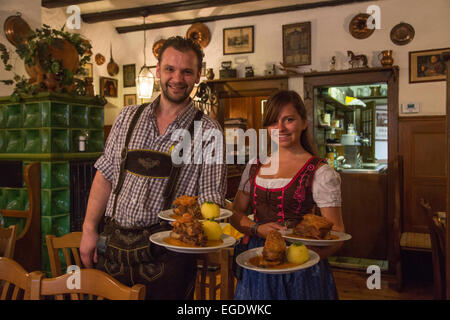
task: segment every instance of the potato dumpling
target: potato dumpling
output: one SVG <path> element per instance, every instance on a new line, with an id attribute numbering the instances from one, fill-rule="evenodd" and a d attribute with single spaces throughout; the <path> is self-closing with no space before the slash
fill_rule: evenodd
<path id="1" fill-rule="evenodd" d="M 303 243 L 297 242 L 290 245 L 287 250 L 287 260 L 292 263 L 297 264 L 302 264 L 308 261 L 309 259 L 309 253 L 307 248 Z"/>
<path id="2" fill-rule="evenodd" d="M 203 229 L 206 236 L 207 236 L 208 240 L 220 240 L 223 233 L 222 229 L 219 223 L 215 221 L 207 220 L 206 220 L 202 222 Z"/>
<path id="3" fill-rule="evenodd" d="M 220 210 L 219 206 L 215 203 L 211 202 L 204 202 L 201 206 L 201 213 L 205 220 L 206 219 L 212 219 L 216 218 L 220 216 Z"/>

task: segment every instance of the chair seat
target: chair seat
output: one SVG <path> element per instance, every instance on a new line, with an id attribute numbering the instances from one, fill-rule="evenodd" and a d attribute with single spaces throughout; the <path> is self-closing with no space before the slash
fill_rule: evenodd
<path id="1" fill-rule="evenodd" d="M 431 251 L 431 243 L 430 234 L 426 233 L 405 232 L 401 234 L 400 243 L 402 250 L 412 250 L 427 251 Z"/>

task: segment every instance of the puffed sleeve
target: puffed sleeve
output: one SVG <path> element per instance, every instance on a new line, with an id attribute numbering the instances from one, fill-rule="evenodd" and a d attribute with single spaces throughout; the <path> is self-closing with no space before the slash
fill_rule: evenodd
<path id="1" fill-rule="evenodd" d="M 251 166 L 251 165 L 256 163 L 257 162 L 256 159 L 252 159 L 254 160 L 250 160 L 246 166 L 241 177 L 240 183 L 238 189 L 238 190 L 243 191 L 249 193 L 250 191 L 250 183 L 249 174 Z"/>
<path id="2" fill-rule="evenodd" d="M 341 178 L 338 172 L 337 172 L 331 167 L 327 165 L 323 165 L 323 166 L 317 169 L 314 178 L 312 188 L 313 198 L 319 208 L 328 207 L 341 207 Z"/>

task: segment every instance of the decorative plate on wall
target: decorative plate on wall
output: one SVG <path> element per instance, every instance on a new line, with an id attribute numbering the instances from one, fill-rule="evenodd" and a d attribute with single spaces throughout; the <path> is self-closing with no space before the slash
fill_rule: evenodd
<path id="1" fill-rule="evenodd" d="M 98 53 L 95 56 L 95 60 L 96 64 L 100 66 L 101 65 L 105 62 L 105 58 L 102 54 Z"/>
<path id="2" fill-rule="evenodd" d="M 159 56 L 159 52 L 165 41 L 164 39 L 161 39 L 157 41 L 153 44 L 152 51 L 157 60 Z"/>
<path id="3" fill-rule="evenodd" d="M 28 24 L 25 20 L 21 18 L 21 14 L 19 12 L 15 15 L 9 16 L 4 23 L 4 32 L 7 39 L 10 43 L 17 47 L 20 43 L 25 43 L 28 37 L 32 35 L 33 32 Z"/>
<path id="4" fill-rule="evenodd" d="M 349 31 L 354 38 L 359 39 L 365 39 L 372 35 L 375 29 L 369 29 L 367 26 L 367 21 L 370 16 L 369 14 L 365 13 L 361 13 L 357 15 L 350 21 L 349 27 Z"/>
<path id="5" fill-rule="evenodd" d="M 410 24 L 401 22 L 392 28 L 390 35 L 390 37 L 393 43 L 397 45 L 405 45 L 409 43 L 413 40 L 415 34 L 415 30 L 414 29 Z"/>

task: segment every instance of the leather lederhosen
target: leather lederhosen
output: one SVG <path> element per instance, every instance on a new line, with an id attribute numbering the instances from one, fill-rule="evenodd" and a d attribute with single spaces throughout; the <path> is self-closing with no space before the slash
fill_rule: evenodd
<path id="1" fill-rule="evenodd" d="M 136 111 L 129 126 L 124 147 L 121 152 L 120 172 L 118 182 L 113 191 L 114 197 L 112 216 L 105 218 L 105 225 L 104 230 L 100 237 L 104 242 L 104 250 L 99 250 L 100 246 L 98 244 L 98 260 L 96 268 L 106 272 L 124 284 L 130 286 L 138 283 L 146 285 L 146 299 L 192 299 L 195 285 L 196 267 L 196 256 L 192 255 L 177 253 L 167 250 L 163 247 L 150 243 L 149 238 L 151 234 L 172 229 L 166 221 L 142 228 L 126 228 L 118 224 L 114 217 L 116 212 L 117 200 L 125 178 L 125 172 L 151 178 L 168 178 L 169 180 L 163 195 L 165 199 L 164 209 L 170 208 L 175 187 L 181 166 L 174 166 L 169 154 L 151 150 L 128 150 L 128 144 L 135 125 L 146 105 L 142 105 Z M 198 111 L 190 125 L 189 130 L 192 137 L 194 121 L 201 119 L 202 112 Z"/>

